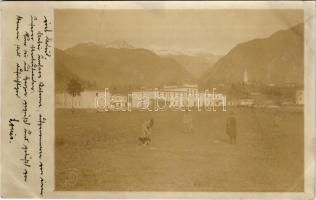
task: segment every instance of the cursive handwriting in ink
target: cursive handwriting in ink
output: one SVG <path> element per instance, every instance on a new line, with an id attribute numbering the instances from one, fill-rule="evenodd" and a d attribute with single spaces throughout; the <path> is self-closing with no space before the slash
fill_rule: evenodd
<path id="1" fill-rule="evenodd" d="M 43 177 L 40 177 L 40 195 L 43 196 L 44 192 L 44 181 Z"/>
<path id="2" fill-rule="evenodd" d="M 20 26 L 21 20 L 24 18 L 22 17 L 17 15 L 16 18 L 16 39 L 19 40 L 20 32 Z"/>
<path id="3" fill-rule="evenodd" d="M 20 53 L 21 48 L 20 45 L 17 44 L 16 47 L 16 53 L 17 57 L 21 57 L 21 51 Z"/>
<path id="4" fill-rule="evenodd" d="M 30 115 L 28 113 L 28 102 L 25 100 L 23 100 L 23 110 L 22 108 L 23 114 L 23 120 L 24 124 L 29 125 L 30 125 L 29 119 Z"/>
<path id="5" fill-rule="evenodd" d="M 28 57 L 28 50 L 25 49 L 23 50 L 24 54 L 23 52 L 24 58 L 26 58 Z"/>
<path id="6" fill-rule="evenodd" d="M 37 50 L 41 50 L 42 49 L 41 45 L 43 42 L 41 38 L 42 38 L 43 34 L 41 31 L 38 31 L 37 36 Z"/>
<path id="7" fill-rule="evenodd" d="M 30 161 L 32 158 L 29 152 L 28 151 L 28 147 L 27 145 L 23 145 L 22 148 L 23 152 L 24 150 L 24 155 L 22 159 L 19 160 L 23 161 L 24 166 L 27 167 L 31 167 Z"/>
<path id="8" fill-rule="evenodd" d="M 46 121 L 46 117 L 45 119 L 40 113 L 39 116 L 39 120 L 37 126 L 38 124 L 39 132 L 39 158 L 42 159 L 43 148 L 42 143 L 42 133 L 43 125 Z"/>
<path id="9" fill-rule="evenodd" d="M 27 91 L 28 87 L 28 80 L 31 78 L 26 75 L 23 79 L 24 85 L 23 84 L 24 93 L 24 97 L 27 97 L 28 93 Z"/>
<path id="10" fill-rule="evenodd" d="M 36 60 L 34 54 L 34 53 L 36 50 L 34 45 L 32 43 L 31 48 L 31 55 L 30 53 L 31 57 L 31 66 L 34 66 L 35 65 L 34 62 Z"/>
<path id="11" fill-rule="evenodd" d="M 38 94 L 39 94 L 38 102 L 38 106 L 39 108 L 42 107 L 42 93 L 44 92 L 43 89 L 44 85 L 45 86 L 43 82 L 40 82 L 38 86 L 39 86 Z"/>
<path id="12" fill-rule="evenodd" d="M 53 28 L 51 18 L 43 15 L 39 16 L 35 16 L 30 14 L 24 15 L 13 15 L 13 29 L 17 30 L 13 35 L 14 41 L 12 48 L 15 59 L 12 71 L 10 74 L 12 87 L 11 88 L 12 103 L 18 103 L 17 107 L 21 109 L 17 110 L 17 115 L 7 119 L 9 122 L 8 135 L 10 143 L 17 144 L 10 147 L 20 152 L 16 159 L 20 165 L 17 169 L 20 169 L 20 175 L 26 184 L 31 184 L 30 180 L 37 179 L 38 191 L 42 197 L 44 194 L 46 181 L 45 179 L 46 165 L 44 157 L 46 156 L 44 139 L 47 139 L 45 133 L 45 124 L 48 119 L 43 113 L 46 108 L 46 88 L 47 84 L 46 80 L 47 70 L 47 65 L 51 63 L 51 59 L 53 52 Z M 35 166 L 38 171 L 33 172 Z"/>
<path id="13" fill-rule="evenodd" d="M 45 15 L 44 18 L 44 29 L 45 33 L 48 32 L 52 32 L 52 30 L 48 28 L 48 24 L 51 24 L 51 22 L 49 23 Z"/>
<path id="14" fill-rule="evenodd" d="M 30 36 L 28 32 L 24 32 L 26 33 L 23 35 L 23 44 L 26 48 L 27 45 L 27 42 L 30 41 Z"/>
<path id="15" fill-rule="evenodd" d="M 32 131 L 25 128 L 24 129 L 24 142 L 25 140 L 28 144 L 30 142 L 29 137 L 32 133 Z"/>
<path id="16" fill-rule="evenodd" d="M 38 20 L 37 19 L 37 18 L 31 15 L 30 31 L 31 32 L 30 36 L 31 40 L 34 40 L 34 28 L 35 26 L 34 21 Z"/>
<path id="17" fill-rule="evenodd" d="M 34 91 L 36 81 L 35 79 L 35 75 L 36 65 L 34 63 L 35 58 L 34 57 L 35 46 L 33 44 L 31 47 L 31 90 Z"/>
<path id="18" fill-rule="evenodd" d="M 28 171 L 25 167 L 23 173 L 24 181 L 27 182 L 28 176 Z"/>
<path id="19" fill-rule="evenodd" d="M 30 66 L 31 65 L 27 64 L 28 63 L 24 61 L 23 64 L 23 70 L 24 72 L 28 72 L 30 68 Z"/>
<path id="20" fill-rule="evenodd" d="M 10 144 L 11 142 L 14 138 L 16 135 L 14 132 L 15 122 L 19 122 L 20 121 L 14 118 L 12 119 L 11 117 L 9 120 L 9 134 Z"/>
<path id="21" fill-rule="evenodd" d="M 45 38 L 45 55 L 49 57 L 51 57 L 51 51 L 49 50 L 51 47 L 51 45 L 49 43 L 53 40 L 47 36 Z"/>
<path id="22" fill-rule="evenodd" d="M 19 92 L 21 84 L 21 78 L 20 76 L 23 71 L 23 70 L 18 62 L 17 64 L 16 62 L 16 71 L 14 72 L 15 76 L 15 79 L 13 81 L 15 84 L 15 88 L 14 86 L 16 96 L 19 98 L 20 98 Z"/>
<path id="23" fill-rule="evenodd" d="M 42 61 L 41 60 L 43 56 L 42 55 L 38 55 L 38 59 L 36 60 L 38 60 L 37 64 L 38 72 L 38 78 L 40 79 L 42 76 L 42 66 L 43 68 Z"/>
<path id="24" fill-rule="evenodd" d="M 43 162 L 40 161 L 39 166 L 40 171 L 40 175 L 43 175 L 44 174 L 43 167 Z"/>

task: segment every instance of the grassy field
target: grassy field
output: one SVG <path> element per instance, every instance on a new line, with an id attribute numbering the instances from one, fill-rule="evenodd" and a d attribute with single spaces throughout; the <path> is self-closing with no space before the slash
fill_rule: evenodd
<path id="1" fill-rule="evenodd" d="M 170 111 L 166 112 L 112 112 L 98 113 L 94 111 L 76 110 L 72 115 L 70 110 L 56 110 L 55 166 L 56 190 L 77 191 L 170 191 L 251 192 L 260 192 L 303 191 L 304 187 L 303 173 L 304 169 L 304 156 L 303 109 L 276 108 L 272 109 L 244 108 L 236 108 L 234 112 L 237 120 L 237 145 L 231 145 L 225 132 L 225 122 L 229 112 L 192 112 L 194 128 L 194 133 L 186 133 L 182 131 L 183 123 L 183 112 Z M 155 119 L 151 145 L 146 147 L 139 145 L 137 139 L 141 134 L 141 124 L 151 117 Z M 280 118 L 279 127 L 273 127 L 273 117 L 277 112 Z"/>

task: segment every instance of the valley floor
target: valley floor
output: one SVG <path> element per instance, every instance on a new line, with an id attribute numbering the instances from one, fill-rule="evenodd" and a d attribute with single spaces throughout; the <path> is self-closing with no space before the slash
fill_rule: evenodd
<path id="1" fill-rule="evenodd" d="M 237 122 L 237 145 L 231 145 L 225 132 L 225 123 L 229 112 L 192 112 L 194 133 L 183 133 L 183 112 L 112 112 L 96 113 L 95 111 L 77 110 L 72 114 L 70 110 L 56 110 L 55 117 L 55 178 L 56 190 L 61 191 L 166 191 L 206 192 L 292 192 L 304 190 L 303 174 L 304 170 L 304 156 L 303 107 L 294 109 L 282 108 L 269 109 L 265 108 L 233 108 Z M 155 121 L 151 144 L 146 147 L 139 145 L 137 138 L 142 135 L 141 130 L 142 123 L 152 117 Z M 279 127 L 272 126 L 275 113 L 279 114 Z"/>

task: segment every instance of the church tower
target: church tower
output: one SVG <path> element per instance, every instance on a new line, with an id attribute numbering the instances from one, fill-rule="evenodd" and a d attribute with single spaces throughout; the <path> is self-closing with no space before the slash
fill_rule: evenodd
<path id="1" fill-rule="evenodd" d="M 248 84 L 248 74 L 247 69 L 245 69 L 244 74 L 244 79 L 243 80 L 244 84 Z"/>

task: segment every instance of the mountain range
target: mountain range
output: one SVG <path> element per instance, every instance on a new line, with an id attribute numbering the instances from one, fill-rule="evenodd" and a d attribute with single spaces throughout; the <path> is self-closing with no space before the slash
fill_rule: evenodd
<path id="1" fill-rule="evenodd" d="M 171 58 L 160 57 L 153 52 L 145 49 L 131 48 L 110 48 L 106 46 L 89 43 L 80 44 L 65 50 L 55 49 L 56 90 L 65 90 L 70 79 L 77 79 L 86 89 L 100 89 L 106 87 L 122 90 L 144 87 L 157 87 L 166 84 L 175 84 L 192 83 L 196 82 L 193 75 L 190 73 L 182 66 Z"/>
<path id="2" fill-rule="evenodd" d="M 266 38 L 256 39 L 239 44 L 233 48 L 225 56 L 217 56 L 209 53 L 188 55 L 184 54 L 168 54 L 160 55 L 151 50 L 142 48 L 137 48 L 123 40 L 118 40 L 108 44 L 102 45 L 91 43 L 82 43 L 70 48 L 63 50 L 55 49 L 55 74 L 56 90 L 65 90 L 70 79 L 75 79 L 79 81 L 85 89 L 104 89 L 105 86 L 119 91 L 124 90 L 136 89 L 142 87 L 160 87 L 167 84 L 199 83 L 211 88 L 213 83 L 231 83 L 243 81 L 245 70 L 248 75 L 249 82 L 276 83 L 292 83 L 303 84 L 304 64 L 304 27 L 302 23 L 286 30 L 281 30 Z"/>
<path id="3" fill-rule="evenodd" d="M 274 84 L 287 83 L 303 84 L 304 78 L 304 24 L 299 24 L 286 30 L 281 30 L 273 34 L 269 37 L 260 39 L 256 39 L 243 43 L 239 44 L 231 50 L 228 54 L 224 56 L 215 63 L 213 67 L 208 70 L 202 77 L 200 81 L 207 85 L 211 85 L 214 83 L 226 83 L 239 82 L 243 81 L 245 72 L 247 73 L 248 79 L 249 82 L 270 83 Z"/>

